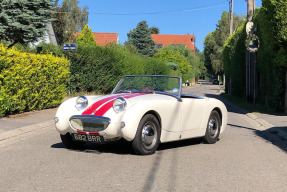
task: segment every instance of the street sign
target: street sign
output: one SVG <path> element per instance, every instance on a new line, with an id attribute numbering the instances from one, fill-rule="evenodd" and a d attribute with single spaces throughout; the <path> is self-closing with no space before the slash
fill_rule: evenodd
<path id="1" fill-rule="evenodd" d="M 63 44 L 63 51 L 75 51 L 76 49 L 76 44 Z"/>
<path id="2" fill-rule="evenodd" d="M 246 44 L 247 51 L 252 52 L 256 52 L 258 49 L 260 45 L 260 42 L 258 37 L 254 34 L 250 34 L 249 36 L 248 34 L 246 41 L 245 46 Z"/>

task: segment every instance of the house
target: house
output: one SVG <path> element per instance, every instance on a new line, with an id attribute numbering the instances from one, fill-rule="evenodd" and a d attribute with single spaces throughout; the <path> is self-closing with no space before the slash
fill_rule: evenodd
<path id="1" fill-rule="evenodd" d="M 110 43 L 120 44 L 119 43 L 119 38 L 118 33 L 112 33 L 96 32 L 92 32 L 95 38 L 96 43 L 99 45 L 106 45 Z M 80 35 L 81 32 L 78 32 L 74 35 L 76 36 Z"/>
<path id="2" fill-rule="evenodd" d="M 55 35 L 53 27 L 51 23 L 52 22 L 50 22 L 46 24 L 46 30 L 43 35 L 43 36 L 44 37 L 38 38 L 38 40 L 32 43 L 29 44 L 31 45 L 29 46 L 34 47 L 38 45 L 43 42 L 44 43 L 51 43 L 57 46 L 58 45 Z"/>
<path id="3" fill-rule="evenodd" d="M 157 48 L 162 48 L 170 46 L 168 45 L 181 46 L 185 46 L 185 48 L 189 48 L 195 55 L 195 35 L 185 34 L 187 35 L 179 35 L 161 34 L 152 34 L 151 36 L 156 45 Z"/>

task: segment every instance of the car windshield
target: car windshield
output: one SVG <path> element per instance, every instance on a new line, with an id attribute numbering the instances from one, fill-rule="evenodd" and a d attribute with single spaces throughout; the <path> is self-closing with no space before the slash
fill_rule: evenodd
<path id="1" fill-rule="evenodd" d="M 127 76 L 123 77 L 117 86 L 114 90 L 113 93 L 125 93 L 134 92 L 147 93 L 151 93 L 155 92 L 156 93 L 171 94 L 177 96 L 180 94 L 180 86 L 181 82 L 179 77 L 173 76 L 147 75 L 142 75 L 137 76 Z"/>

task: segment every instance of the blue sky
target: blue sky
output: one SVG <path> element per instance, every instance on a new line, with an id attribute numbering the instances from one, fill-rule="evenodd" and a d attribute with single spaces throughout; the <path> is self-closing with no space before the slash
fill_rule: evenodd
<path id="1" fill-rule="evenodd" d="M 202 1 L 190 0 L 141 0 L 142 1 L 134 0 L 79 0 L 79 7 L 87 6 L 89 13 L 89 20 L 88 24 L 92 29 L 93 32 L 118 32 L 120 43 L 123 44 L 127 39 L 127 34 L 131 29 L 135 28 L 138 23 L 143 20 L 146 20 L 149 26 L 157 26 L 160 30 L 160 34 L 195 34 L 196 38 L 196 46 L 202 51 L 204 47 L 203 45 L 204 37 L 210 32 L 214 30 L 223 11 L 229 11 L 229 0 L 206 0 Z M 241 15 L 247 14 L 247 2 L 244 0 L 234 0 L 234 13 Z M 256 0 L 256 7 L 261 7 L 261 0 Z M 154 13 L 152 14 L 140 14 L 142 13 Z M 184 11 L 176 11 L 178 10 L 186 10 Z M 166 12 L 164 13 L 157 13 L 159 12 Z"/>

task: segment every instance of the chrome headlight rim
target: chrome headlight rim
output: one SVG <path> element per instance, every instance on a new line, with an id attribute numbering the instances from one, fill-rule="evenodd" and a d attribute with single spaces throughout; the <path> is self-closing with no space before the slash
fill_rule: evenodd
<path id="1" fill-rule="evenodd" d="M 79 96 L 76 100 L 76 106 L 75 104 L 76 109 L 80 111 L 81 110 L 85 109 L 88 105 L 88 99 L 84 96 Z"/>
<path id="2" fill-rule="evenodd" d="M 113 110 L 117 113 L 123 112 L 125 109 L 127 105 L 127 104 L 126 100 L 122 97 L 118 97 L 120 98 L 115 99 L 113 105 Z"/>

